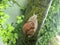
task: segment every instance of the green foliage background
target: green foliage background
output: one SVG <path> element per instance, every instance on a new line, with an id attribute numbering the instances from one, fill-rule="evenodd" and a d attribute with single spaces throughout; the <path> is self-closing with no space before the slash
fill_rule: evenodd
<path id="1" fill-rule="evenodd" d="M 27 21 L 26 19 L 28 19 L 35 12 L 36 14 L 39 14 L 38 17 L 39 20 L 38 20 L 41 26 L 41 22 L 43 17 L 44 18 L 44 16 L 43 16 L 44 14 L 43 13 L 45 11 L 47 3 L 46 3 L 44 1 L 42 2 L 42 0 L 29 0 L 28 2 L 30 1 L 29 9 L 28 7 L 26 8 L 26 7 L 25 8 L 21 6 L 15 0 L 0 0 L 0 36 L 2 39 L 4 43 L 7 43 L 7 45 L 24 45 L 25 44 L 25 45 L 29 45 L 27 43 L 31 44 L 29 42 L 27 42 L 28 39 L 25 40 L 24 38 L 26 38 L 26 37 L 24 37 L 24 35 L 22 34 L 23 32 L 21 30 L 22 30 L 22 27 L 24 23 L 24 21 L 23 21 L 25 19 Z M 36 45 L 49 45 L 50 44 L 50 45 L 57 45 L 57 43 L 55 39 L 55 36 L 56 36 L 56 31 L 57 31 L 57 20 L 59 20 L 57 19 L 58 17 L 57 17 L 58 10 L 60 10 L 60 5 L 59 4 L 60 4 L 60 0 L 53 0 L 52 5 L 49 11 L 47 18 L 44 24 L 44 27 L 41 29 L 41 31 L 40 31 L 40 36 L 36 42 Z M 16 26 L 14 26 L 13 24 L 7 24 L 5 23 L 9 19 L 10 16 L 6 14 L 5 13 L 4 11 L 7 8 L 11 5 L 8 4 L 9 1 L 12 1 L 13 3 L 16 3 L 19 7 L 21 7 L 21 10 L 22 10 L 24 15 L 18 16 L 16 17 L 17 18 Z M 40 9 L 40 6 L 38 4 L 40 4 L 40 3 L 42 4 L 42 3 L 45 3 L 45 4 L 41 5 L 43 7 Z M 24 15 L 25 15 L 25 18 L 24 18 Z M 27 16 L 27 15 L 30 15 L 30 16 Z M 39 17 L 39 15 L 42 15 Z M 51 42 L 54 42 L 51 44 Z M 4 25 L 6 26 L 4 27 Z M 20 33 L 19 31 L 21 31 Z M 38 2 L 41 1 L 41 2 Z M 39 13 L 42 12 L 42 13 Z M 20 43 L 20 44 L 17 43 Z M 33 2 L 35 2 L 33 3 Z M 52 40 L 52 39 L 54 39 Z M 19 40 L 21 40 L 19 41 Z M 20 42 L 20 41 L 22 41 Z M 56 42 L 56 44 L 55 43 Z M 27 18 L 26 17 L 27 17 Z M 26 41 L 26 42 L 25 41 Z"/>
<path id="2" fill-rule="evenodd" d="M 46 20 L 44 24 L 44 26 L 41 31 L 40 33 L 40 37 L 37 42 L 39 42 L 35 45 L 50 45 L 48 44 L 53 45 L 59 45 L 57 44 L 56 35 L 58 30 L 57 29 L 57 24 L 58 20 L 57 22 L 58 18 L 58 13 L 60 9 L 60 0 L 53 0 L 52 4 L 50 9 Z"/>
<path id="3" fill-rule="evenodd" d="M 13 3 L 15 3 L 15 1 L 14 0 L 0 0 L 0 37 L 4 43 L 7 43 L 7 45 L 16 45 L 16 41 L 18 39 L 18 33 L 17 33 L 17 29 L 16 30 L 14 24 L 11 24 L 11 23 L 6 23 L 10 16 L 3 11 L 9 7 L 10 7 L 9 2 L 12 1 Z M 22 16 L 16 16 L 16 20 L 17 20 L 16 25 L 19 24 L 23 22 L 23 18 L 25 17 L 23 15 Z M 17 2 L 16 2 L 17 3 Z"/>

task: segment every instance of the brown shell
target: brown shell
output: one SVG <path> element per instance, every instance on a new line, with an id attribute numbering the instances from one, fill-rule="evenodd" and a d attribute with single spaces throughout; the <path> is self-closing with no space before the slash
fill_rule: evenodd
<path id="1" fill-rule="evenodd" d="M 34 29 L 30 29 L 27 33 L 27 35 L 31 36 L 34 35 Z"/>
<path id="2" fill-rule="evenodd" d="M 33 29 L 34 29 L 34 23 L 30 21 L 26 23 L 25 23 L 23 27 L 23 32 L 27 34 L 27 35 L 31 34 Z M 31 31 L 31 29 L 32 29 L 32 30 Z"/>

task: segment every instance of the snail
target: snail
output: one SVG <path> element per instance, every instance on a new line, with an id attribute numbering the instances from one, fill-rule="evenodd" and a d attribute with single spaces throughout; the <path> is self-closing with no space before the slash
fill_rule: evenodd
<path id="1" fill-rule="evenodd" d="M 32 37 L 36 31 L 37 29 L 38 24 L 37 21 L 37 15 L 33 14 L 33 16 L 31 16 L 28 20 L 23 26 L 23 34 L 24 32 L 27 36 L 28 34 L 28 37 Z"/>

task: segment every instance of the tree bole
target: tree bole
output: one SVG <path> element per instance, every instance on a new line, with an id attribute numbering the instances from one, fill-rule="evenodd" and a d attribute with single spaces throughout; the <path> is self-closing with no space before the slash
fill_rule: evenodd
<path id="1" fill-rule="evenodd" d="M 27 8 L 25 12 L 25 16 L 24 23 L 26 23 L 29 18 L 35 13 L 36 14 L 38 14 L 37 21 L 38 19 L 38 27 L 36 31 L 36 32 L 33 37 L 29 38 L 24 34 L 23 35 L 20 40 L 19 42 L 21 43 L 16 45 L 36 45 L 36 40 L 37 42 L 38 37 L 41 37 L 39 36 L 40 32 L 40 31 L 43 25 L 46 18 L 48 14 L 48 12 L 52 2 L 52 0 L 29 0 L 29 5 L 28 3 Z M 22 33 L 23 33 L 23 32 L 22 31 Z"/>

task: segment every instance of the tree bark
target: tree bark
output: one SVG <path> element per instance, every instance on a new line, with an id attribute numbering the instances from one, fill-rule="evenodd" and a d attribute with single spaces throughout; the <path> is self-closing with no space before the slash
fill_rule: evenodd
<path id="1" fill-rule="evenodd" d="M 28 38 L 24 33 L 22 37 L 21 36 L 18 42 L 20 42 L 20 43 L 16 45 L 36 45 L 36 40 L 37 42 L 38 37 L 41 37 L 39 36 L 40 32 L 40 31 L 43 25 L 46 18 L 48 14 L 48 12 L 52 2 L 52 0 L 29 0 L 29 5 L 28 3 L 27 8 L 25 12 L 25 19 L 24 23 L 26 23 L 29 18 L 34 14 L 32 13 L 38 14 L 38 27 L 36 32 L 34 36 L 30 38 Z M 23 33 L 23 32 L 22 31 L 22 33 Z"/>

